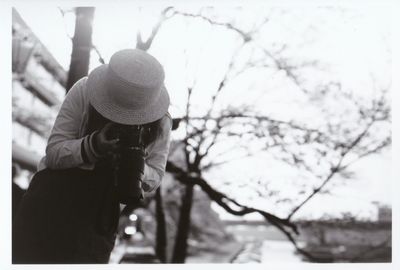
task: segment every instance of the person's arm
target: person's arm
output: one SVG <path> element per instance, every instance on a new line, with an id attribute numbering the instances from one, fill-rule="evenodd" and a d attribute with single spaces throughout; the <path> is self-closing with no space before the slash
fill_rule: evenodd
<path id="1" fill-rule="evenodd" d="M 170 137 L 172 125 L 172 120 L 169 114 L 164 116 L 161 123 L 162 127 L 162 134 L 149 148 L 149 152 L 147 158 L 146 156 L 143 183 L 143 191 L 145 192 L 145 196 L 154 191 L 160 186 L 162 178 L 164 175 L 169 151 L 170 143 Z"/>
<path id="2" fill-rule="evenodd" d="M 85 77 L 74 84 L 67 94 L 58 114 L 51 132 L 46 149 L 46 154 L 45 163 L 48 168 L 55 169 L 62 169 L 76 167 L 91 163 L 96 159 L 95 154 L 91 151 L 93 143 L 93 134 L 79 138 L 79 130 L 84 116 L 85 106 L 88 106 L 85 95 L 86 79 Z"/>

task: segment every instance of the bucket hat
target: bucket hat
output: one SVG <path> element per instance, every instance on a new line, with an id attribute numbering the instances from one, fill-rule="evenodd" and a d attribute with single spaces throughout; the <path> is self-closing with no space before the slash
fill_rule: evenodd
<path id="1" fill-rule="evenodd" d="M 139 125 L 155 121 L 159 119 L 167 113 L 170 101 L 168 93 L 164 85 L 164 78 L 165 76 L 163 68 L 156 58 L 144 51 L 136 49 L 126 49 L 114 53 L 110 59 L 109 64 L 104 64 L 94 69 L 89 75 L 87 81 L 87 86 L 89 101 L 92 106 L 104 117 L 114 122 L 127 125 Z"/>

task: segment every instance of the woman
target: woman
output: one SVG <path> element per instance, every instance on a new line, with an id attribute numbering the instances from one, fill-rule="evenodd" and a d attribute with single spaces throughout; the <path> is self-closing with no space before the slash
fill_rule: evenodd
<path id="1" fill-rule="evenodd" d="M 62 105 L 49 138 L 45 156 L 39 164 L 39 170 L 34 177 L 22 202 L 13 226 L 13 263 L 107 263 L 114 244 L 119 215 L 119 200 L 117 191 L 115 157 L 121 147 L 118 137 L 110 137 L 110 131 L 117 126 L 138 126 L 142 127 L 141 140 L 145 148 L 145 163 L 142 178 L 142 196 L 146 197 L 157 189 L 164 174 L 169 148 L 169 143 L 172 120 L 168 113 L 169 97 L 164 85 L 164 72 L 160 63 L 153 57 L 144 51 L 128 49 L 119 51 L 112 56 L 109 63 L 94 69 L 88 76 L 78 81 L 69 91 Z"/>

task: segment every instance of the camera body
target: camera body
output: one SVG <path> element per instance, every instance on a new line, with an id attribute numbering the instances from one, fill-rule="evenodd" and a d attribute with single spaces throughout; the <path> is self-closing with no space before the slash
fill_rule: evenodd
<path id="1" fill-rule="evenodd" d="M 110 138 L 119 138 L 119 147 L 117 153 L 113 156 L 114 162 L 114 175 L 118 198 L 120 203 L 127 204 L 137 203 L 142 197 L 142 178 L 144 173 L 145 159 L 145 147 L 143 140 L 144 127 L 140 125 L 119 125 L 112 126 L 109 135 Z"/>

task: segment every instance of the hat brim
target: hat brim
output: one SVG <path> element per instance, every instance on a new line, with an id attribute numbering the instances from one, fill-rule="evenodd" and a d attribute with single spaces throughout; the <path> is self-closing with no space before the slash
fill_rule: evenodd
<path id="1" fill-rule="evenodd" d="M 107 90 L 106 76 L 108 65 L 104 64 L 93 70 L 89 75 L 87 81 L 87 86 L 89 101 L 94 108 L 104 117 L 114 122 L 127 125 L 139 125 L 149 123 L 157 120 L 163 117 L 167 113 L 170 102 L 170 99 L 167 91 L 164 85 L 163 85 L 157 100 L 155 100 L 147 106 L 139 109 L 122 107 L 115 103 L 110 96 L 110 91 Z"/>

